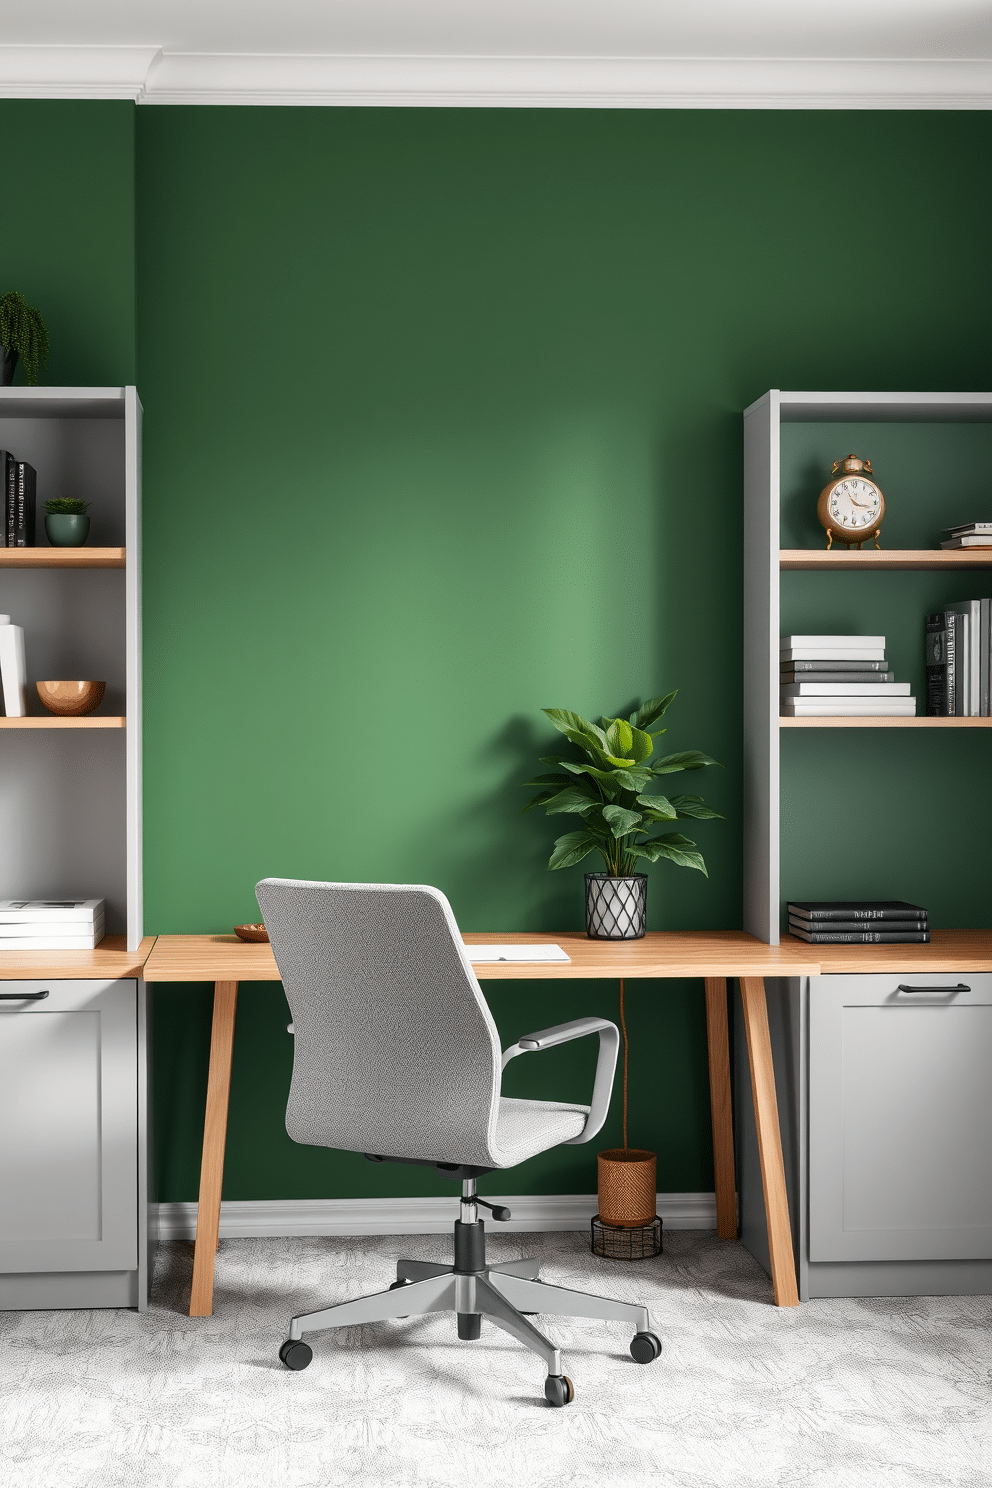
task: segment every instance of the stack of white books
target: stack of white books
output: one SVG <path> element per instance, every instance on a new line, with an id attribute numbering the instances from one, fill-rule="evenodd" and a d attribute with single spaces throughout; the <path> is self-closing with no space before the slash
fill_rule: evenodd
<path id="1" fill-rule="evenodd" d="M 941 542 L 941 548 L 951 550 L 967 548 L 985 548 L 992 547 L 992 521 L 978 521 L 946 529 L 947 539 Z"/>
<path id="2" fill-rule="evenodd" d="M 0 900 L 0 950 L 93 950 L 105 936 L 105 901 L 101 899 L 51 901 L 37 900 Z"/>
<path id="3" fill-rule="evenodd" d="M 910 684 L 896 681 L 885 660 L 885 636 L 851 635 L 791 635 L 782 638 L 780 649 L 780 714 L 787 717 L 916 716 L 916 698 L 910 694 Z"/>

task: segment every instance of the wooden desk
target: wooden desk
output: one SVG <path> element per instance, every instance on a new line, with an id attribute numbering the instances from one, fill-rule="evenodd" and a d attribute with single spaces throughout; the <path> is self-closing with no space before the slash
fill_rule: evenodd
<path id="1" fill-rule="evenodd" d="M 57 980 L 100 980 L 141 978 L 146 960 L 154 943 L 154 937 L 145 937 L 135 952 L 127 952 L 125 936 L 106 936 L 95 949 L 82 951 L 22 950 L 0 952 L 0 980 L 44 979 Z"/>
<path id="2" fill-rule="evenodd" d="M 632 942 L 591 941 L 580 932 L 466 934 L 466 944 L 556 942 L 571 958 L 569 963 L 487 963 L 475 967 L 479 980 L 526 980 L 703 978 L 705 985 L 718 1233 L 724 1238 L 736 1238 L 737 1224 L 726 989 L 728 977 L 740 978 L 767 1223 L 773 1288 L 777 1306 L 799 1305 L 763 978 L 814 975 L 820 970 L 814 948 L 796 942 L 773 948 L 743 933 L 728 932 L 656 932 Z M 241 943 L 233 936 L 159 936 L 144 966 L 147 982 L 214 982 L 214 1001 L 190 1316 L 209 1316 L 212 1311 L 213 1280 L 218 1234 L 238 982 L 280 980 L 270 945 Z"/>

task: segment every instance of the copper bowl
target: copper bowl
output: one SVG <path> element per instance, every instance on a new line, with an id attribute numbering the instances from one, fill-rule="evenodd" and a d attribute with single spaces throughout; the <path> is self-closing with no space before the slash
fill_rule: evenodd
<path id="1" fill-rule="evenodd" d="M 48 680 L 36 682 L 39 699 L 46 711 L 59 716 L 83 716 L 95 710 L 103 700 L 107 682 L 95 680 Z"/>
<path id="2" fill-rule="evenodd" d="M 268 943 L 269 939 L 268 933 L 263 923 L 235 925 L 234 932 L 242 941 Z"/>

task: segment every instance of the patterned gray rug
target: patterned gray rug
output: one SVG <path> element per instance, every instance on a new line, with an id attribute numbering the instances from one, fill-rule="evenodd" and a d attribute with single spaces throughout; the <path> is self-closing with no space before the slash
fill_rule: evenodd
<path id="1" fill-rule="evenodd" d="M 291 1374 L 276 1359 L 291 1314 L 388 1285 L 398 1255 L 447 1260 L 444 1236 L 224 1241 L 219 1254 L 215 1316 L 198 1321 L 186 1317 L 192 1247 L 175 1243 L 160 1248 L 152 1306 L 145 1316 L 122 1312 L 0 1313 L 4 1345 L 0 1370 L 0 1481 L 4 1488 L 461 1488 L 478 1484 L 533 1488 L 641 1488 L 989 1488 L 992 1479 L 992 1298 L 815 1301 L 789 1312 L 772 1307 L 768 1280 L 745 1251 L 708 1233 L 671 1232 L 662 1257 L 637 1264 L 596 1260 L 581 1234 L 491 1235 L 491 1260 L 541 1255 L 547 1280 L 649 1303 L 665 1346 L 661 1360 L 644 1368 L 630 1360 L 628 1328 L 594 1321 L 537 1320 L 560 1345 L 577 1397 L 565 1410 L 545 1406 L 541 1362 L 491 1326 L 477 1343 L 458 1343 L 452 1318 L 414 1319 L 313 1337 L 314 1361 L 306 1372 Z"/>

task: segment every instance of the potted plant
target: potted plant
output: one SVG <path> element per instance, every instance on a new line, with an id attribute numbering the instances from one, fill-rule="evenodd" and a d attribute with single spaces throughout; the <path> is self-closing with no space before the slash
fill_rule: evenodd
<path id="1" fill-rule="evenodd" d="M 54 498 L 44 502 L 45 518 L 45 530 L 52 546 L 79 546 L 84 544 L 89 533 L 90 519 L 87 514 L 89 503 L 77 498 Z"/>
<path id="2" fill-rule="evenodd" d="M 22 356 L 27 384 L 37 385 L 39 367 L 47 363 L 49 352 L 49 335 L 40 312 L 27 304 L 22 295 L 14 290 L 0 297 L 0 386 L 12 386 L 18 355 Z"/>
<path id="3" fill-rule="evenodd" d="M 544 757 L 540 762 L 556 768 L 526 783 L 539 791 L 524 810 L 541 805 L 548 814 L 576 814 L 582 818 L 582 829 L 561 835 L 556 841 L 547 867 L 554 870 L 573 866 L 595 851 L 604 858 L 606 873 L 586 873 L 586 930 L 591 938 L 620 939 L 640 938 L 646 931 L 646 875 L 636 871 L 637 861 L 656 862 L 661 859 L 706 873 L 705 863 L 694 842 L 677 831 L 653 832 L 680 818 L 709 819 L 721 815 L 706 807 L 701 797 L 681 794 L 669 797 L 651 792 L 660 777 L 718 763 L 699 751 L 683 751 L 654 760 L 654 739 L 667 730 L 647 731 L 665 714 L 678 692 L 644 702 L 628 719 L 603 718 L 599 727 L 573 712 L 557 708 L 541 710 L 578 751 L 577 757 Z"/>

